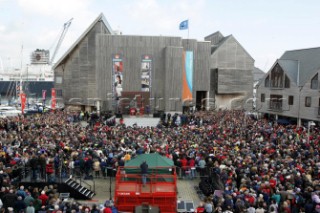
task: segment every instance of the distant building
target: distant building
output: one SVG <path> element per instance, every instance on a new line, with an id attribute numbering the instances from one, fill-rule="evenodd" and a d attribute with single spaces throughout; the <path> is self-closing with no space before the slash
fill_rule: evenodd
<path id="1" fill-rule="evenodd" d="M 256 67 L 254 67 L 253 74 L 253 110 L 257 109 L 256 108 L 256 102 L 257 88 L 259 84 L 263 78 L 265 74 L 265 72 L 264 72 L 260 69 Z"/>
<path id="2" fill-rule="evenodd" d="M 252 96 L 252 88 L 253 82 L 252 73 L 254 61 L 235 39 L 232 35 L 220 39 L 213 35 L 206 37 L 205 41 L 199 41 L 192 39 L 183 39 L 179 37 L 161 36 L 124 35 L 120 33 L 114 33 L 102 13 L 57 62 L 54 67 L 55 75 L 55 86 L 57 93 L 64 101 L 66 105 L 75 106 L 84 109 L 97 108 L 102 111 L 109 110 L 124 113 L 130 113 L 130 109 L 135 108 L 147 110 L 151 112 L 162 111 L 180 111 L 194 109 L 215 109 L 222 104 L 224 108 L 241 108 L 245 106 L 245 99 Z M 218 101 L 214 102 L 216 96 Z"/>
<path id="3" fill-rule="evenodd" d="M 264 113 L 275 120 L 288 121 L 286 122 L 295 121 L 299 124 L 304 124 L 308 121 L 320 121 L 320 111 L 319 78 L 318 78 L 320 70 L 320 48 L 311 48 L 305 49 L 287 51 L 274 63 L 269 72 L 265 74 L 263 80 L 259 83 L 257 95 L 257 111 Z"/>
<path id="4" fill-rule="evenodd" d="M 211 98 L 215 98 L 216 107 L 220 109 L 239 109 L 243 108 L 252 109 L 253 85 L 253 78 L 254 60 L 234 37 L 235 36 L 231 35 L 224 37 L 219 31 L 204 38 L 207 41 L 211 41 L 212 46 L 211 49 L 210 63 L 211 77 Z"/>

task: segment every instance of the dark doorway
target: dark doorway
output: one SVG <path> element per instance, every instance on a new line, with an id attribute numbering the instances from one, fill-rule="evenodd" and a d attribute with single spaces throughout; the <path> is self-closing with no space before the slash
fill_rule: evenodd
<path id="1" fill-rule="evenodd" d="M 206 108 L 207 102 L 206 97 L 207 99 L 207 91 L 196 91 L 196 108 L 198 111 L 201 110 L 205 110 Z"/>

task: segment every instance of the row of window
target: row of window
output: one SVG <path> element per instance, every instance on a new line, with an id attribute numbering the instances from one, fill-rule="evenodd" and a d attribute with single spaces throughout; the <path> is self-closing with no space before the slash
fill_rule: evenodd
<path id="1" fill-rule="evenodd" d="M 282 108 L 282 99 L 283 101 L 282 95 L 270 95 L 270 104 L 271 102 L 270 107 L 271 105 L 280 106 L 280 104 Z M 309 96 L 305 97 L 305 107 L 311 107 L 311 98 L 312 97 Z M 288 96 L 288 105 L 293 105 L 294 103 L 294 96 Z M 265 94 L 261 94 L 261 101 L 262 103 L 265 102 Z M 319 99 L 319 108 L 320 106 L 320 97 Z"/>
<path id="2" fill-rule="evenodd" d="M 290 88 L 290 80 L 288 77 L 279 65 L 280 64 L 277 64 L 270 73 L 265 79 L 264 84 L 265 82 L 265 87 L 274 88 Z M 311 79 L 311 89 L 317 89 L 319 88 L 319 84 L 318 73 Z"/>

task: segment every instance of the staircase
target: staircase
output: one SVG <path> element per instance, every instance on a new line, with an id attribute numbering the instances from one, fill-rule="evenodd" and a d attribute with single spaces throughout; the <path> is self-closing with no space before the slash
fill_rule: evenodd
<path id="1" fill-rule="evenodd" d="M 65 183 L 66 184 L 70 187 L 74 189 L 76 191 L 83 195 L 86 199 L 92 199 L 95 194 L 92 190 L 91 192 L 91 186 L 90 189 L 87 188 L 82 185 L 73 179 L 71 178 L 70 178 L 66 180 Z"/>

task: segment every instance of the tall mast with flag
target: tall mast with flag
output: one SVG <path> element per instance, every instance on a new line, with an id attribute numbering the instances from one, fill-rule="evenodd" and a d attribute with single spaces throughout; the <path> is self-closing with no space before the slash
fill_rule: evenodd
<path id="1" fill-rule="evenodd" d="M 189 36 L 189 20 L 188 19 L 183 21 L 182 21 L 179 26 L 179 29 L 182 30 L 188 30 L 188 38 Z"/>
<path id="2" fill-rule="evenodd" d="M 188 19 L 183 21 L 182 21 L 179 26 L 179 30 L 188 30 L 187 45 L 188 47 L 189 45 L 188 46 L 189 38 L 189 20 Z"/>

